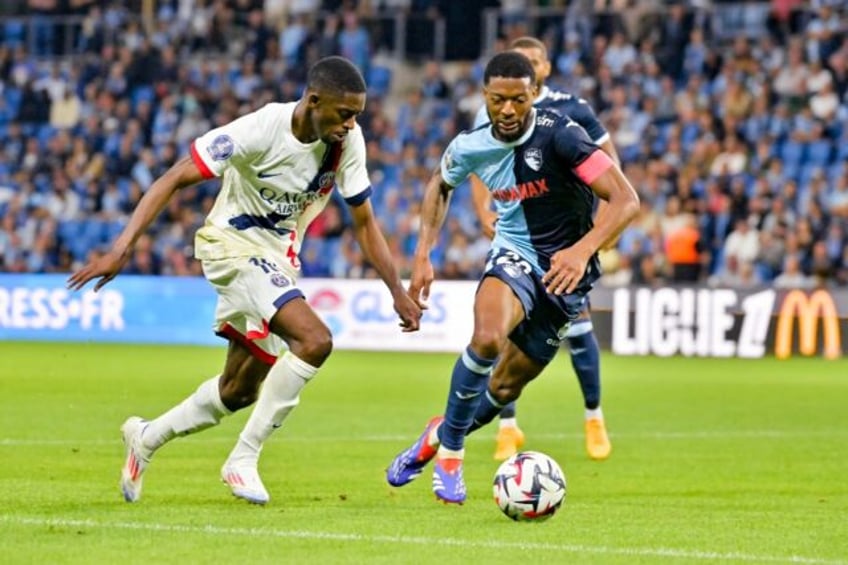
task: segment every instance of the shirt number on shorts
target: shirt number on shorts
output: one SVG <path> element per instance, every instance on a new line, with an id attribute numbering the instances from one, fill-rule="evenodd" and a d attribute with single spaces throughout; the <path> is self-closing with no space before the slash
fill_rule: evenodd
<path id="1" fill-rule="evenodd" d="M 530 264 L 516 253 L 512 251 L 506 251 L 493 260 L 495 262 L 489 261 L 486 267 L 486 271 L 490 270 L 495 266 L 505 265 L 508 264 L 513 265 L 521 269 L 525 274 L 529 274 L 532 272 L 532 268 Z"/>

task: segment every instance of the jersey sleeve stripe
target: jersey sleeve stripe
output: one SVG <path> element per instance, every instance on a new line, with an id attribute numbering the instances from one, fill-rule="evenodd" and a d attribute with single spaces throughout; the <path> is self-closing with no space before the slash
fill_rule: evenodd
<path id="1" fill-rule="evenodd" d="M 285 292 L 278 297 L 273 303 L 276 308 L 279 309 L 281 308 L 290 301 L 296 298 L 304 298 L 303 292 L 300 290 L 295 288 Z"/>
<path id="2" fill-rule="evenodd" d="M 345 198 L 346 203 L 351 206 L 358 206 L 364 203 L 371 196 L 372 192 L 372 188 L 370 186 L 361 192 L 353 196 Z"/>
<path id="3" fill-rule="evenodd" d="M 581 180 L 588 185 L 593 182 L 611 167 L 615 164 L 606 153 L 601 150 L 596 150 L 586 159 L 582 163 L 576 167 L 574 171 Z"/>
<path id="4" fill-rule="evenodd" d="M 190 146 L 190 155 L 194 163 L 202 175 L 206 179 L 210 179 L 216 176 L 203 159 L 197 150 L 195 142 L 192 142 Z"/>
<path id="5" fill-rule="evenodd" d="M 592 142 L 599 146 L 608 141 L 611 139 L 609 132 L 605 132 L 605 133 L 595 140 Z"/>

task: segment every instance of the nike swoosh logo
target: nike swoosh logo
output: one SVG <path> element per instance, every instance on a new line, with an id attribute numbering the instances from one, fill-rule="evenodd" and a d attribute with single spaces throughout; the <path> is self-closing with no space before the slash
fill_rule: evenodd
<path id="1" fill-rule="evenodd" d="M 259 173 L 258 172 L 257 177 L 261 179 L 274 177 L 282 175 L 282 172 L 268 172 L 264 171 Z"/>
<path id="2" fill-rule="evenodd" d="M 575 349 L 571 349 L 570 352 L 571 354 L 575 355 L 583 353 L 587 351 L 587 348 L 573 348 Z"/>
<path id="3" fill-rule="evenodd" d="M 461 400 L 464 400 L 471 399 L 480 395 L 480 392 L 463 393 L 459 391 L 455 391 L 455 395 Z"/>

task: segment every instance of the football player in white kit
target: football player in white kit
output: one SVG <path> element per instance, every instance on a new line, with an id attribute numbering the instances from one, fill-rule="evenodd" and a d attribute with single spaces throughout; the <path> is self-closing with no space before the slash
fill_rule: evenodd
<path id="1" fill-rule="evenodd" d="M 190 434 L 218 424 L 222 417 L 257 402 L 220 474 L 235 496 L 257 504 L 266 504 L 270 498 L 258 474 L 258 459 L 263 443 L 298 403 L 300 390 L 312 379 L 332 351 L 332 337 L 330 331 L 308 304 L 297 284 L 299 269 L 298 253 L 306 227 L 322 210 L 336 185 L 352 211 L 354 234 L 365 255 L 390 290 L 403 332 L 418 331 L 422 310 L 405 291 L 371 207 L 364 138 L 356 119 L 365 107 L 366 85 L 358 69 L 343 57 L 328 57 L 317 62 L 308 72 L 305 92 L 297 102 L 273 103 L 195 139 L 188 156 L 179 161 L 150 186 L 110 251 L 91 261 L 69 277 L 68 286 L 76 291 L 96 277 L 95 291 L 115 277 L 132 254 L 134 244 L 177 190 L 213 177 L 222 178 L 221 189 L 203 227 L 196 234 L 195 255 L 201 262 L 205 276 L 218 292 L 215 331 L 230 342 L 223 372 L 202 383 L 193 394 L 154 420 L 131 417 L 121 427 L 126 453 L 120 484 L 126 502 L 140 499 L 143 474 L 156 450 L 175 437 Z"/>

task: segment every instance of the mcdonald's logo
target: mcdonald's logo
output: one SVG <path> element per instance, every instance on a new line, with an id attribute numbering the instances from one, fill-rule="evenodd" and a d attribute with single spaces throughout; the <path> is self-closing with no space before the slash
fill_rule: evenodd
<path id="1" fill-rule="evenodd" d="M 793 329 L 796 317 L 799 324 L 799 351 L 802 355 L 811 356 L 816 354 L 818 338 L 818 320 L 822 319 L 823 333 L 823 356 L 828 359 L 838 359 L 841 355 L 841 341 L 838 312 L 831 296 L 826 290 L 817 290 L 809 295 L 800 290 L 793 290 L 784 297 L 778 316 L 775 338 L 775 354 L 778 359 L 786 359 L 792 355 Z"/>

